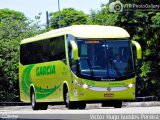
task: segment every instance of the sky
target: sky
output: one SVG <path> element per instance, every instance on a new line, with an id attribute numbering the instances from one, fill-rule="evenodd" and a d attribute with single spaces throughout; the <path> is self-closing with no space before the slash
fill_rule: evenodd
<path id="1" fill-rule="evenodd" d="M 46 11 L 50 12 L 48 13 L 58 11 L 58 0 L 0 0 L 0 9 L 2 9 L 6 8 L 11 9 L 17 11 L 23 12 L 25 15 L 27 17 L 32 20 L 34 20 L 35 16 L 36 16 L 40 13 L 42 13 L 41 18 L 41 22 L 45 22 L 46 18 Z M 89 14 L 91 9 L 96 10 L 100 9 L 100 7 L 102 3 L 104 4 L 108 2 L 108 0 L 59 0 L 60 4 L 60 8 L 61 10 L 65 8 L 69 8 L 71 7 L 77 9 L 75 10 L 80 10 L 87 14 Z"/>

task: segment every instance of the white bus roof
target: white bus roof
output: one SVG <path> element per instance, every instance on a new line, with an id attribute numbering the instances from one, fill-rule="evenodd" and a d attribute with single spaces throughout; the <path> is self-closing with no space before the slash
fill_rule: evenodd
<path id="1" fill-rule="evenodd" d="M 59 36 L 67 34 L 70 34 L 76 37 L 81 38 L 126 38 L 130 37 L 129 33 L 125 30 L 122 28 L 114 26 L 109 26 L 93 25 L 73 25 L 75 26 L 66 27 L 58 29 L 53 30 L 36 36 L 22 40 L 21 43 L 21 44 L 30 42 L 35 41 L 46 39 Z"/>

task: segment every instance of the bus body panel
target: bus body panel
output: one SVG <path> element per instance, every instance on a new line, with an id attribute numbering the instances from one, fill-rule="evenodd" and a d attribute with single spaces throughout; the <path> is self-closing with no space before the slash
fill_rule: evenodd
<path id="1" fill-rule="evenodd" d="M 129 38 L 130 36 L 128 32 L 122 28 L 114 26 L 110 26 L 94 25 L 75 25 L 73 26 L 67 27 L 54 30 L 51 31 L 40 35 L 38 35 L 34 37 L 25 39 L 21 41 L 21 44 L 23 44 L 36 41 L 50 38 L 59 36 L 63 35 L 70 34 L 76 37 L 81 38 Z M 115 33 L 116 31 L 116 35 Z"/>
<path id="2" fill-rule="evenodd" d="M 135 75 L 129 78 L 115 81 L 109 80 L 95 80 L 91 78 L 82 78 L 77 76 L 72 70 L 70 64 L 69 51 L 68 44 L 67 35 L 72 35 L 76 38 L 103 38 L 101 39 L 110 38 L 116 38 L 115 41 L 118 41 L 117 38 L 123 38 L 127 39 L 130 37 L 127 31 L 123 29 L 118 27 L 94 26 L 86 26 L 81 25 L 79 26 L 74 26 L 63 28 L 42 34 L 22 41 L 21 44 L 22 45 L 38 41 L 54 38 L 58 36 L 64 36 L 65 52 L 65 60 L 60 60 L 38 63 L 35 64 L 23 65 L 20 60 L 19 67 L 19 77 L 20 97 L 21 101 L 26 102 L 30 102 L 30 92 L 32 86 L 34 90 L 36 98 L 36 102 L 64 102 L 64 93 L 65 91 L 64 86 L 66 85 L 69 92 L 69 101 L 83 101 L 87 102 L 109 100 L 135 100 L 136 79 Z M 117 33 L 115 35 L 115 29 Z"/>
<path id="3" fill-rule="evenodd" d="M 127 100 L 134 100 L 135 98 L 135 84 L 136 80 L 137 79 L 133 78 L 123 81 L 108 81 L 110 82 L 104 81 L 96 81 L 78 78 L 72 73 L 72 76 L 70 73 L 67 66 L 63 63 L 58 61 L 59 62 L 43 63 L 37 65 L 33 65 L 27 66 L 23 68 L 22 65 L 20 68 L 25 72 L 25 69 L 32 67 L 32 70 L 25 73 L 31 77 L 26 80 L 28 81 L 29 79 L 30 83 L 29 82 L 25 83 L 22 79 L 20 84 L 21 96 L 21 100 L 26 102 L 30 102 L 30 84 L 34 84 L 35 85 L 35 89 L 37 102 L 63 102 L 63 81 L 66 80 L 68 85 L 69 86 L 70 86 L 69 90 L 71 95 L 70 97 L 71 101 L 84 101 L 105 100 L 122 100 L 120 99 Z M 50 73 L 41 72 L 40 67 L 41 69 L 45 66 L 55 66 L 55 71 L 54 71 Z M 129 89 L 129 84 L 133 84 L 134 85 L 130 88 Z M 119 89 L 121 90 L 112 91 L 112 89 L 116 89 L 114 88 Z M 86 86 L 90 86 L 88 88 L 84 87 Z M 25 85 L 21 84 L 26 84 L 26 87 Z M 22 76 L 21 78 L 25 75 Z"/>
<path id="4" fill-rule="evenodd" d="M 49 62 L 37 64 L 29 65 L 24 66 L 20 65 L 20 87 L 20 96 L 21 100 L 26 102 L 30 102 L 30 85 L 33 84 L 35 89 L 36 97 L 37 102 L 45 102 L 43 101 L 50 102 L 54 102 L 54 101 L 58 102 L 63 101 L 63 98 L 61 94 L 63 93 L 63 80 L 64 80 L 66 76 L 68 76 L 69 73 L 67 69 L 68 67 L 61 61 L 57 61 L 53 62 Z"/>
<path id="5" fill-rule="evenodd" d="M 77 98 L 72 101 L 85 101 L 108 100 L 134 100 L 135 98 L 135 84 L 136 80 L 135 78 L 131 78 L 131 79 L 120 81 L 108 82 L 104 81 L 96 81 L 84 79 L 83 78 L 81 83 L 80 83 L 77 81 L 74 82 L 75 86 L 74 90 L 73 98 Z"/>

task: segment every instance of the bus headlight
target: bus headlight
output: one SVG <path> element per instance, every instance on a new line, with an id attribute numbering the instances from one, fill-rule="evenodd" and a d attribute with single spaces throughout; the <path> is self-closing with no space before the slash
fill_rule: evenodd
<path id="1" fill-rule="evenodd" d="M 128 87 L 130 88 L 134 86 L 134 84 L 129 84 Z"/>
<path id="2" fill-rule="evenodd" d="M 83 84 L 83 88 L 87 89 L 88 87 L 88 85 L 87 84 Z"/>

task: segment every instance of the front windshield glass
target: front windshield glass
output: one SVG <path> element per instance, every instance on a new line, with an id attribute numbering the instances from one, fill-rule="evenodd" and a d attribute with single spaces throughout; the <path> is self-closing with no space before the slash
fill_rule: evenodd
<path id="1" fill-rule="evenodd" d="M 130 43 L 130 41 L 125 39 L 125 40 L 122 39 L 118 40 L 111 39 L 101 40 L 84 40 L 78 39 L 80 40 L 77 40 L 79 51 L 79 57 L 80 57 L 79 61 L 80 73 L 81 75 L 86 77 L 95 78 L 103 80 L 104 79 L 114 79 L 130 75 L 132 74 L 134 69 L 133 66 L 133 61 Z"/>

